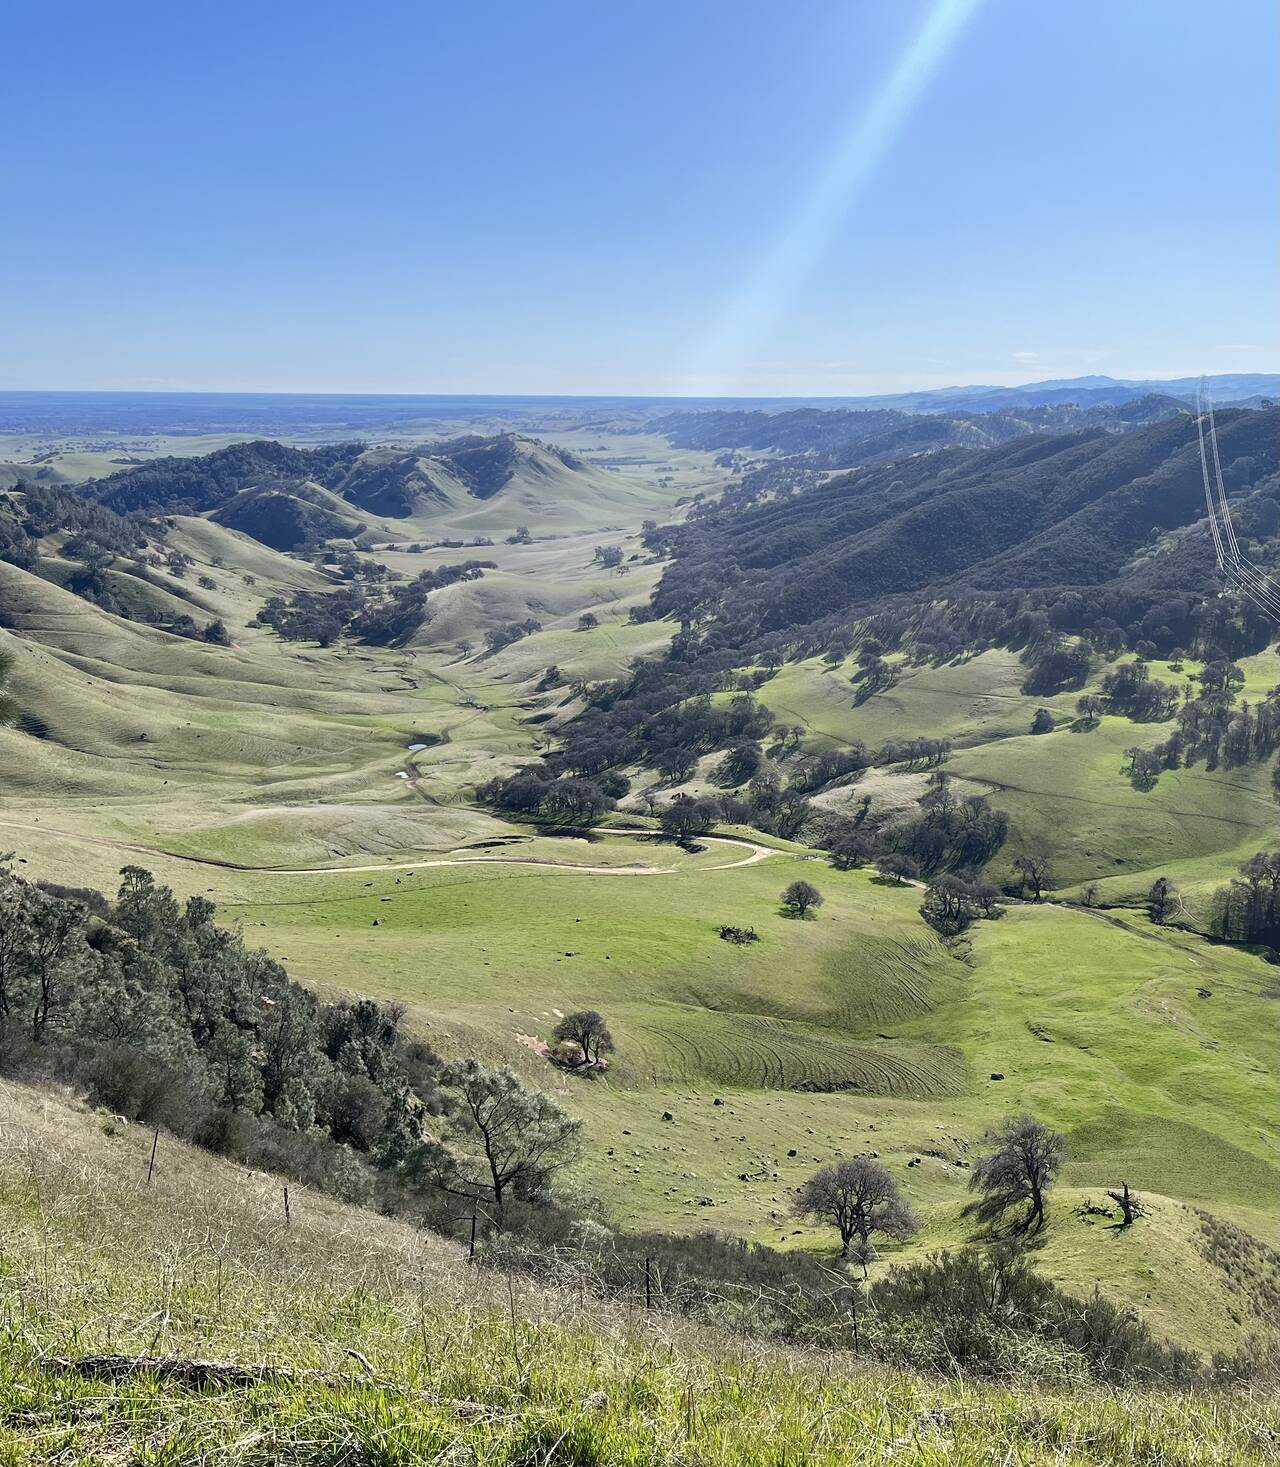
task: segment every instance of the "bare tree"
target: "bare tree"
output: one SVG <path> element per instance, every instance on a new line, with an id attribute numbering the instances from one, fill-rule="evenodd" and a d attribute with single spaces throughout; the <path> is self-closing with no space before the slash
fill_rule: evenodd
<path id="1" fill-rule="evenodd" d="M 969 1189 L 984 1194 L 972 1208 L 984 1222 L 998 1222 L 1010 1208 L 1027 1202 L 1029 1211 L 1015 1226 L 1016 1231 L 1024 1232 L 1043 1229 L 1046 1219 L 1047 1194 L 1065 1157 L 1066 1143 L 1062 1135 L 1049 1129 L 1033 1117 L 1025 1113 L 1008 1121 L 988 1138 L 996 1149 L 975 1162 L 969 1181 Z"/>
<path id="2" fill-rule="evenodd" d="M 1035 901 L 1039 902 L 1045 889 L 1053 885 L 1054 881 L 1050 858 L 1044 853 L 1026 853 L 1015 858 L 1013 862 L 1014 869 L 1020 874 L 1024 887 L 1030 885 L 1033 889 Z"/>
<path id="3" fill-rule="evenodd" d="M 552 1034 L 553 1039 L 559 1042 L 574 1044 L 580 1049 L 582 1066 L 594 1066 L 598 1064 L 602 1055 L 613 1052 L 615 1047 L 613 1039 L 602 1015 L 596 1011 L 586 1010 L 572 1012 L 557 1023 Z"/>
<path id="4" fill-rule="evenodd" d="M 815 908 L 823 904 L 824 899 L 820 891 L 808 881 L 798 880 L 788 885 L 782 893 L 780 899 L 782 905 L 791 916 L 803 918 L 811 908 Z"/>
<path id="5" fill-rule="evenodd" d="M 881 876 L 892 881 L 897 885 L 901 885 L 906 881 L 915 879 L 919 876 L 920 868 L 917 862 L 911 857 L 896 853 L 887 853 L 877 859 L 876 864 Z"/>
<path id="6" fill-rule="evenodd" d="M 439 1077 L 453 1103 L 444 1140 L 429 1140 L 410 1152 L 403 1166 L 405 1178 L 475 1202 L 491 1202 L 499 1222 L 509 1197 L 533 1198 L 544 1192 L 554 1172 L 578 1157 L 581 1141 L 581 1123 L 567 1115 L 550 1097 L 525 1085 L 511 1069 L 488 1070 L 473 1060 L 446 1066 Z"/>
<path id="7" fill-rule="evenodd" d="M 1076 708 L 1087 728 L 1096 727 L 1105 709 L 1105 699 L 1095 694 L 1085 694 L 1077 700 Z"/>
<path id="8" fill-rule="evenodd" d="M 802 1186 L 792 1205 L 796 1215 L 836 1226 L 842 1240 L 842 1257 L 851 1257 L 862 1264 L 865 1275 L 868 1264 L 876 1257 L 872 1237 L 879 1233 L 896 1239 L 906 1239 L 918 1231 L 919 1223 L 895 1179 L 883 1165 L 868 1157 L 857 1157 L 819 1170 Z"/>
<path id="9" fill-rule="evenodd" d="M 1145 1209 L 1139 1197 L 1131 1192 L 1127 1182 L 1123 1184 L 1123 1191 L 1108 1190 L 1107 1196 L 1121 1207 L 1122 1215 L 1122 1227 L 1130 1227 L 1136 1219 L 1146 1215 Z"/>

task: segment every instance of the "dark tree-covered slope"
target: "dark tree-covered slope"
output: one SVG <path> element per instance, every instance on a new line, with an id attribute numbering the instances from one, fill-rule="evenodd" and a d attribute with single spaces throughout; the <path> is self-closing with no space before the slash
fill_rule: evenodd
<path id="1" fill-rule="evenodd" d="M 537 474 L 539 464 L 548 459 L 573 470 L 584 466 L 571 454 L 536 440 L 503 433 L 494 437 L 467 436 L 414 448 L 372 447 L 349 443 L 302 450 L 269 440 L 238 444 L 198 457 L 165 457 L 84 485 L 83 492 L 117 512 L 206 513 L 221 510 L 246 491 L 272 489 L 306 499 L 299 486 L 315 483 L 370 514 L 401 517 L 459 500 L 488 499 L 499 493 L 523 467 Z"/>
<path id="2" fill-rule="evenodd" d="M 908 412 L 893 408 L 841 409 L 800 408 L 789 411 L 729 410 L 678 413 L 656 420 L 652 426 L 678 447 L 751 453 L 768 452 L 804 460 L 810 467 L 847 468 L 955 447 L 990 448 L 1033 433 L 1062 433 L 1096 428 L 1113 433 L 1168 418 L 1187 416 L 1186 405 L 1174 398 L 1155 393 L 1115 405 L 1078 406 L 1070 402 L 1052 406 L 1030 406 L 992 411 Z"/>
<path id="3" fill-rule="evenodd" d="M 799 496 L 736 513 L 712 512 L 663 535 L 677 556 L 654 597 L 656 613 L 691 618 L 711 611 L 730 636 L 740 639 L 811 623 L 838 612 L 906 593 L 998 592 L 1017 588 L 1100 585 L 1118 578 L 1130 560 L 1158 534 L 1194 524 L 1204 513 L 1195 421 L 1182 415 L 1114 435 L 1097 429 L 1061 436 L 1032 435 L 986 451 L 951 450 L 851 472 Z M 1229 483 L 1242 496 L 1268 484 L 1280 466 L 1280 410 L 1223 412 L 1219 418 L 1220 452 Z M 1168 561 L 1175 577 L 1194 569 L 1197 585 L 1165 588 L 1204 590 L 1211 572 L 1207 536 L 1193 566 L 1184 554 Z"/>
<path id="4" fill-rule="evenodd" d="M 327 478 L 339 464 L 354 460 L 361 450 L 359 445 L 342 445 L 302 450 L 269 440 L 238 444 L 198 457 L 165 457 L 88 484 L 83 491 L 119 513 L 131 511 L 204 513 L 218 508 L 244 489 L 266 485 Z"/>
<path id="5" fill-rule="evenodd" d="M 288 552 L 333 539 L 355 538 L 364 530 L 364 524 L 353 515 L 349 518 L 335 512 L 324 503 L 319 493 L 302 484 L 293 492 L 268 487 L 247 490 L 235 496 L 211 516 L 216 522 L 246 534 L 274 549 Z"/>

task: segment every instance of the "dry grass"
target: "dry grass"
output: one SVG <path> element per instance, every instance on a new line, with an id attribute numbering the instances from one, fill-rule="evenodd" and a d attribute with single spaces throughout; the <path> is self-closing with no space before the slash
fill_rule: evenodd
<path id="1" fill-rule="evenodd" d="M 837 1357 L 764 1347 L 744 1331 L 709 1331 L 474 1272 L 459 1247 L 298 1188 L 285 1226 L 280 1184 L 165 1140 L 153 1184 L 145 1182 L 150 1138 L 58 1097 L 12 1085 L 1 1092 L 0 1157 L 0 1463 L 276 1464 L 551 1463 L 702 1464 L 729 1467 L 790 1463 L 1032 1464 L 1139 1463 L 1172 1467 L 1273 1462 L 1280 1439 L 1280 1414 L 1272 1403 L 1235 1396 L 1183 1397 L 937 1382 L 897 1372 L 853 1368 Z M 49 1367 L 50 1358 L 101 1351 L 285 1365 L 310 1373 L 240 1389 L 189 1390 L 147 1374 L 108 1384 Z"/>

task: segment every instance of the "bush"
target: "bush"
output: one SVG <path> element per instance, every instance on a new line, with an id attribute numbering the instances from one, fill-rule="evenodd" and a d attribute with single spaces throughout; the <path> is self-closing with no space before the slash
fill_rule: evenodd
<path id="1" fill-rule="evenodd" d="M 200 1138 L 208 1124 L 212 1108 L 207 1094 L 191 1076 L 154 1055 L 127 1045 L 105 1045 L 89 1050 L 75 1071 L 90 1100 L 130 1120 L 161 1127 L 185 1139 Z"/>
<path id="2" fill-rule="evenodd" d="M 1035 1360 L 1042 1368 L 1055 1352 L 1069 1351 L 1096 1380 L 1120 1385 L 1136 1381 L 1187 1384 L 1200 1372 L 1197 1360 L 1186 1351 L 1157 1343 L 1146 1324 L 1096 1293 L 1085 1301 L 1070 1295 L 1033 1270 L 1024 1254 L 1005 1247 L 985 1256 L 975 1250 L 942 1254 L 923 1263 L 901 1265 L 867 1292 L 875 1323 L 874 1348 L 886 1358 L 920 1367 L 1012 1376 Z"/>

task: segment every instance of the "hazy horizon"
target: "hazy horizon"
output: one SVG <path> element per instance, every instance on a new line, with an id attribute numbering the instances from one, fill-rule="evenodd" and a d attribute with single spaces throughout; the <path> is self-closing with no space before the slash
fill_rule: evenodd
<path id="1" fill-rule="evenodd" d="M 1074 378 L 1015 379 L 1010 381 L 952 382 L 937 386 L 906 387 L 885 393 L 835 394 L 800 393 L 711 394 L 640 391 L 623 393 L 507 391 L 499 392 L 378 391 L 354 389 L 248 389 L 193 387 L 169 388 L 43 387 L 0 387 L 0 402 L 15 397 L 89 397 L 260 398 L 267 397 L 396 400 L 523 401 L 572 402 L 648 402 L 744 403 L 809 402 L 850 403 L 933 394 L 1067 387 L 1108 384 L 1125 387 L 1191 386 L 1203 379 L 1209 384 L 1246 379 L 1269 379 L 1267 385 L 1280 385 L 1280 372 L 1260 368 L 1255 371 L 1149 375 L 1082 374 Z"/>

